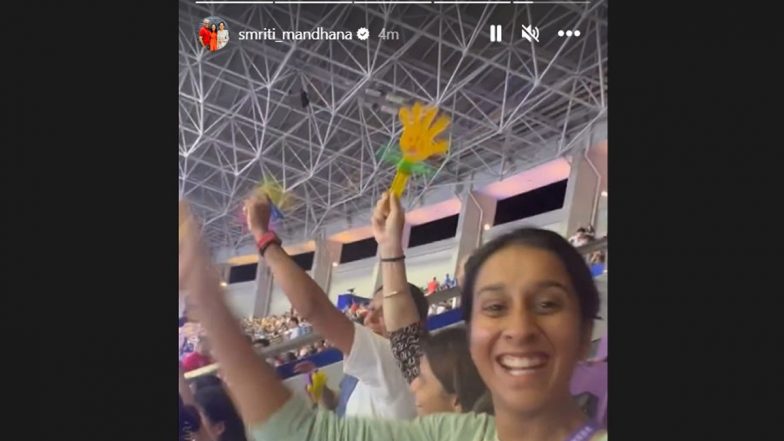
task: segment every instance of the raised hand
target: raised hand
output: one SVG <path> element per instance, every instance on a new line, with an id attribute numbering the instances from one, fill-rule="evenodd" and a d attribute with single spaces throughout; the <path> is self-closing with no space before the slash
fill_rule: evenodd
<path id="1" fill-rule="evenodd" d="M 372 225 L 374 236 L 381 250 L 382 254 L 391 253 L 399 253 L 402 249 L 402 236 L 405 219 L 404 211 L 397 197 L 389 192 L 385 192 L 378 201 L 374 210 L 372 220 Z M 393 256 L 381 256 L 384 257 L 395 257 Z"/>
<path id="2" fill-rule="evenodd" d="M 206 297 L 213 297 L 215 292 L 221 291 L 214 288 L 220 285 L 218 274 L 211 261 L 209 254 L 202 241 L 199 225 L 193 217 L 185 203 L 181 201 L 180 206 L 181 221 L 180 226 L 179 267 L 179 280 L 180 290 L 185 291 L 187 296 L 186 300 L 188 307 L 188 319 L 197 322 L 202 300 Z"/>
<path id="3" fill-rule="evenodd" d="M 268 231 L 271 211 L 271 201 L 265 194 L 258 194 L 250 197 L 245 201 L 244 210 L 246 217 L 247 226 L 253 235 L 261 235 Z"/>

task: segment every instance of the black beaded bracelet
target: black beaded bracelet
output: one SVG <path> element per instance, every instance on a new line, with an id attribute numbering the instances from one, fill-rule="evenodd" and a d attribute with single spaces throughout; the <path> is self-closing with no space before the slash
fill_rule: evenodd
<path id="1" fill-rule="evenodd" d="M 405 255 L 401 255 L 401 256 L 390 258 L 381 258 L 380 261 L 383 262 L 394 262 L 401 261 L 405 259 Z"/>

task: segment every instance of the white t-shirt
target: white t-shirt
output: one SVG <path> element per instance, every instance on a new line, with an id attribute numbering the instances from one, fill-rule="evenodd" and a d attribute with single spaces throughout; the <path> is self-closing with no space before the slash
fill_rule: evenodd
<path id="1" fill-rule="evenodd" d="M 343 366 L 344 373 L 356 377 L 358 381 L 346 405 L 346 416 L 364 416 L 393 419 L 411 419 L 417 416 L 414 398 L 392 352 L 389 340 L 374 333 L 369 329 L 361 325 L 355 323 L 355 332 L 352 347 L 349 355 L 344 359 Z"/>

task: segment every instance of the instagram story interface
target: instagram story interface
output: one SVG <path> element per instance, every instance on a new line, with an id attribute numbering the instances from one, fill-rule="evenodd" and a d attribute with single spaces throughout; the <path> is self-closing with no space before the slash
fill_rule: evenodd
<path id="1" fill-rule="evenodd" d="M 421 351 L 394 351 L 388 304 L 407 287 L 418 302 L 414 326 L 439 322 L 425 317 L 451 317 L 463 335 L 453 365 L 476 367 L 473 377 L 493 394 L 480 394 L 494 412 L 535 415 L 530 406 L 547 410 L 568 407 L 546 418 L 572 439 L 595 440 L 606 420 L 606 301 L 576 299 L 563 270 L 555 277 L 486 283 L 493 295 L 543 293 L 550 301 L 517 302 L 518 313 L 531 305 L 531 316 L 558 326 L 540 327 L 542 343 L 535 354 L 485 357 L 506 341 L 489 323 L 503 315 L 461 299 L 462 285 L 476 283 L 479 271 L 470 258 L 511 231 L 553 246 L 585 266 L 579 295 L 604 295 L 591 282 L 606 276 L 606 203 L 608 1 L 570 2 L 308 2 L 286 1 L 234 2 L 179 0 L 178 105 L 179 193 L 200 227 L 181 230 L 181 240 L 202 240 L 223 271 L 214 284 L 242 325 L 210 332 L 219 319 L 181 325 L 194 337 L 182 338 L 195 371 L 219 365 L 236 405 L 249 406 L 259 397 L 241 394 L 263 382 L 264 404 L 238 409 L 241 416 L 260 416 L 244 423 L 256 439 L 331 440 L 328 424 L 356 424 L 350 419 L 313 418 L 318 405 L 343 416 L 368 416 L 361 430 L 336 430 L 351 440 L 368 441 L 379 439 L 511 440 L 490 422 L 481 426 L 468 419 L 453 433 L 445 423 L 437 438 L 417 435 L 417 414 L 453 412 L 456 422 L 475 407 L 453 400 L 421 395 L 427 375 L 440 376 L 439 360 L 416 356 L 411 371 L 399 367 L 397 358 Z M 544 273 L 556 267 L 582 268 L 548 249 L 535 253 L 524 246 L 489 256 L 487 262 L 521 262 Z M 233 338 L 229 347 L 251 346 L 262 357 L 244 357 L 254 368 L 237 371 L 220 338 L 241 328 L 247 339 Z M 383 352 L 385 360 L 365 360 L 360 368 L 384 366 L 382 377 L 343 376 L 355 358 Z M 305 403 L 272 409 L 280 383 Z M 300 298 L 294 285 L 321 299 L 317 307 L 296 306 Z M 505 263 L 491 273 L 496 278 L 529 276 Z M 326 336 L 334 320 L 355 331 L 354 337 Z M 484 334 L 473 331 L 479 320 L 464 320 L 462 313 L 487 320 Z M 503 210 L 524 195 L 528 203 L 514 213 Z M 419 330 L 410 330 L 403 343 L 417 345 Z M 270 370 L 249 382 L 232 375 L 253 375 Z M 311 320 L 325 308 L 338 314 Z M 392 436 L 382 431 L 393 427 L 407 436 Z M 199 316 L 199 304 L 182 306 Z M 386 283 L 392 273 L 406 280 Z M 265 426 L 267 419 L 276 421 L 276 430 Z M 373 346 L 355 352 L 352 344 Z M 208 308 L 226 306 L 209 300 Z M 233 318 L 223 313 L 203 317 Z M 334 353 L 331 364 L 320 364 Z M 594 368 L 604 365 L 604 377 Z"/>

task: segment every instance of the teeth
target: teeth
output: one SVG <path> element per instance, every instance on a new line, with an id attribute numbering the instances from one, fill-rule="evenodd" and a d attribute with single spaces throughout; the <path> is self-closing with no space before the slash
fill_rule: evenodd
<path id="1" fill-rule="evenodd" d="M 511 370 L 528 369 L 542 365 L 545 363 L 545 358 L 538 355 L 521 357 L 506 355 L 501 357 L 499 361 L 502 366 Z M 525 372 L 511 372 L 516 375 L 524 373 Z"/>

